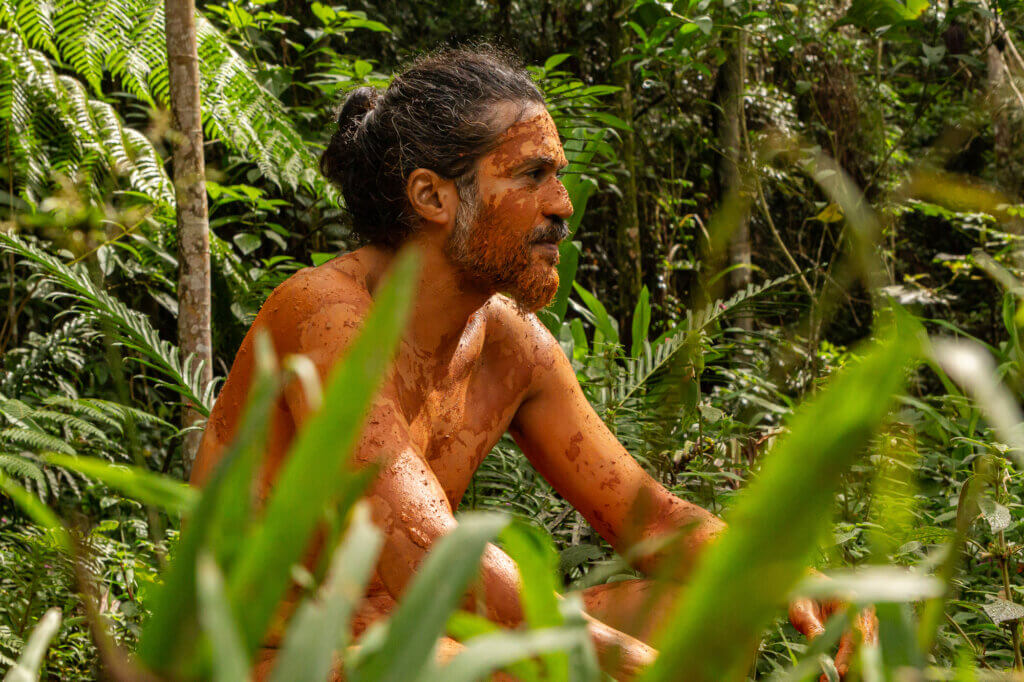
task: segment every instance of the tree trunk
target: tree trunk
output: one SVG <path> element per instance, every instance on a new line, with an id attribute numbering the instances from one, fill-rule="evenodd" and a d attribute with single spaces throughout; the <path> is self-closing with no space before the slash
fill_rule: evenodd
<path id="1" fill-rule="evenodd" d="M 744 99 L 746 62 L 745 45 L 745 34 L 742 29 L 731 28 L 723 31 L 723 44 L 727 57 L 721 68 L 718 87 L 719 103 L 722 111 L 719 120 L 718 137 L 722 152 L 718 167 L 718 179 L 723 199 L 729 192 L 739 192 L 742 185 L 741 165 L 742 161 L 742 118 L 744 114 Z M 729 241 L 729 265 L 734 268 L 729 274 L 730 293 L 743 289 L 751 282 L 751 252 L 748 220 L 745 211 Z M 748 316 L 742 316 L 736 322 L 743 328 L 749 330 L 752 322 Z"/>
<path id="2" fill-rule="evenodd" d="M 176 215 L 179 232 L 178 336 L 183 358 L 193 357 L 194 361 L 203 363 L 202 380 L 204 386 L 212 380 L 212 356 L 210 296 L 210 248 L 200 101 L 200 89 L 194 0 L 165 0 L 166 38 L 169 67 L 169 90 L 172 118 L 173 176 L 176 198 Z M 198 429 L 187 433 L 183 443 L 183 463 L 187 480 L 198 448 L 201 433 Z M 182 419 L 183 427 L 197 425 L 203 417 L 193 409 L 186 407 Z"/>
<path id="3" fill-rule="evenodd" d="M 616 223 L 615 254 L 619 275 L 620 309 L 624 312 L 631 311 L 640 293 L 642 280 L 638 209 L 638 191 L 636 177 L 636 157 L 635 136 L 633 130 L 621 131 L 622 140 L 621 157 L 624 173 L 621 185 L 622 197 Z M 617 97 L 616 114 L 632 127 L 634 111 L 632 92 L 631 62 L 619 61 L 628 51 L 633 33 L 623 25 L 624 15 L 633 4 L 628 1 L 620 5 L 614 1 L 611 5 L 612 13 L 609 29 L 611 34 L 612 83 L 622 88 Z"/>
<path id="4" fill-rule="evenodd" d="M 1011 156 L 1012 139 L 1011 128 L 1008 121 L 1007 74 L 1006 66 L 1000 46 L 1005 38 L 1001 37 L 1000 27 L 989 21 L 986 25 L 987 60 L 987 84 L 989 104 L 991 111 L 994 142 L 994 151 L 997 179 L 1004 189 L 1009 189 L 1012 183 L 1009 172 L 1013 167 Z"/>

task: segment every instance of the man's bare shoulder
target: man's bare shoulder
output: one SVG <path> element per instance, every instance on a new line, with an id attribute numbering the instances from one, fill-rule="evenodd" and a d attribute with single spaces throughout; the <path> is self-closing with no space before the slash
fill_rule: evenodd
<path id="1" fill-rule="evenodd" d="M 487 302 L 488 328 L 495 331 L 488 334 L 499 344 L 504 346 L 518 357 L 520 362 L 542 371 L 552 369 L 558 357 L 565 355 L 556 339 L 535 313 L 524 312 L 518 308 L 514 301 L 498 293 Z"/>
<path id="2" fill-rule="evenodd" d="M 295 273 L 275 289 L 261 308 L 257 322 L 269 328 L 279 349 L 286 352 L 302 352 L 323 344 L 336 344 L 353 333 L 372 306 L 372 298 L 364 263 L 359 262 L 358 251 L 341 256 L 319 266 L 303 268 Z"/>

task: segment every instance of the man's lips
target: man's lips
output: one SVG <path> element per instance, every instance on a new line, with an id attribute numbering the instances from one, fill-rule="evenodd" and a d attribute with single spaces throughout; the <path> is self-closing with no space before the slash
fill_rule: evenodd
<path id="1" fill-rule="evenodd" d="M 560 256 L 557 242 L 542 242 L 534 242 L 533 246 L 539 250 L 553 265 L 558 264 Z"/>

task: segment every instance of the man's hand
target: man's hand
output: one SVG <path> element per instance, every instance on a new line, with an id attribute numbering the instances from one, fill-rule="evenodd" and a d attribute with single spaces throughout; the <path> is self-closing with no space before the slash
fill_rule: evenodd
<path id="1" fill-rule="evenodd" d="M 789 618 L 795 628 L 811 641 L 825 631 L 825 623 L 835 613 L 843 611 L 846 607 L 846 603 L 836 600 L 826 600 L 820 601 L 804 598 L 793 601 L 789 608 Z M 842 678 L 847 674 L 856 643 L 876 644 L 877 640 L 877 621 L 873 608 L 860 612 L 855 619 L 853 631 L 845 632 L 841 638 L 834 660 L 837 671 Z M 821 682 L 827 680 L 826 676 L 822 675 Z"/>

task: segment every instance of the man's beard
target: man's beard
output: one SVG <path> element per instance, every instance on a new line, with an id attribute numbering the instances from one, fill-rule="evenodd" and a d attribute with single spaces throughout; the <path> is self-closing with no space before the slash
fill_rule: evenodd
<path id="1" fill-rule="evenodd" d="M 467 187 L 459 186 L 460 203 L 457 209 L 454 228 L 445 245 L 445 253 L 475 284 L 510 296 L 521 312 L 533 313 L 544 307 L 554 298 L 559 286 L 557 269 L 534 255 L 533 248 L 537 243 L 556 243 L 567 237 L 568 229 L 564 221 L 556 217 L 548 224 L 538 226 L 522 236 L 501 227 L 488 210 L 482 209 L 474 186 Z"/>

